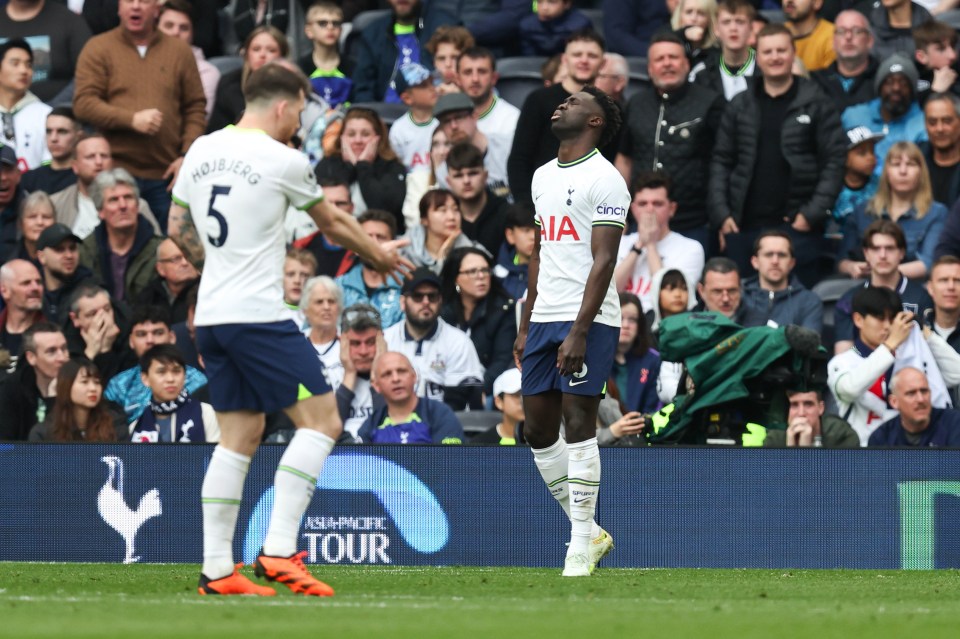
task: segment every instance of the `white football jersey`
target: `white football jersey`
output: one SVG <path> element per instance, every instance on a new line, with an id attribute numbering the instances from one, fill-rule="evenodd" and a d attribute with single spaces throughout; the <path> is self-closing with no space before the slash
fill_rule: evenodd
<path id="1" fill-rule="evenodd" d="M 626 184 L 617 169 L 595 149 L 585 157 L 566 164 L 553 160 L 537 169 L 532 179 L 531 190 L 536 212 L 535 220 L 540 230 L 540 261 L 537 285 L 537 295 L 531 317 L 534 322 L 562 322 L 575 321 L 580 310 L 588 276 L 593 264 L 591 234 L 593 226 L 613 226 L 624 229 L 631 199 Z M 616 327 L 620 327 L 620 304 L 612 276 L 595 322 Z"/>
<path id="2" fill-rule="evenodd" d="M 301 210 L 308 209 L 323 197 L 307 157 L 275 140 L 262 131 L 231 126 L 196 140 L 186 155 L 173 191 L 173 198 L 176 203 L 189 209 L 203 242 L 206 256 L 199 291 L 195 323 L 201 326 L 236 323 L 262 323 L 279 321 L 284 315 L 282 276 L 285 248 L 284 219 L 289 205 Z"/>
<path id="3" fill-rule="evenodd" d="M 430 154 L 433 133 L 438 125 L 436 117 L 424 124 L 415 123 L 409 111 L 404 116 L 394 122 L 389 131 L 389 142 L 399 159 L 407 169 L 408 173 L 423 171 L 429 172 L 431 167 Z"/>
<path id="4" fill-rule="evenodd" d="M 497 196 L 507 197 L 510 193 L 507 169 L 507 162 L 512 146 L 515 132 L 520 113 L 519 109 L 502 99 L 495 96 L 492 104 L 485 112 L 478 117 L 477 128 L 488 138 L 488 147 L 484 163 L 488 173 L 488 185 Z"/>

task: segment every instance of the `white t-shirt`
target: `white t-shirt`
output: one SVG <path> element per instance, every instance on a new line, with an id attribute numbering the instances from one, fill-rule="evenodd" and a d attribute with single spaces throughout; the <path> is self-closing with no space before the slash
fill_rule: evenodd
<path id="1" fill-rule="evenodd" d="M 9 138 L 4 134 L 5 127 L 0 127 L 0 140 L 5 145 L 14 147 L 17 153 L 19 168 L 23 171 L 38 168 L 46 161 L 51 160 L 51 155 L 46 145 L 46 119 L 51 111 L 52 107 L 40 101 L 34 94 L 27 92 L 26 96 L 19 101 L 11 110 L 13 121 L 14 139 Z"/>
<path id="2" fill-rule="evenodd" d="M 195 324 L 201 326 L 234 323 L 262 323 L 279 321 L 284 311 L 282 282 L 285 251 L 284 218 L 289 204 L 304 211 L 323 198 L 307 157 L 275 140 L 262 131 L 230 126 L 196 140 L 186 155 L 173 191 L 175 203 L 189 208 L 204 245 L 206 257 L 198 295 Z"/>
<path id="3" fill-rule="evenodd" d="M 630 196 L 622 175 L 595 149 L 585 157 L 567 164 L 552 160 L 538 169 L 533 176 L 531 190 L 536 212 L 535 222 L 540 228 L 540 261 L 537 295 L 531 317 L 534 322 L 573 322 L 579 313 L 589 273 L 592 267 L 591 233 L 594 226 L 609 226 L 624 227 L 630 203 Z M 595 322 L 620 328 L 620 306 L 615 284 L 612 277 Z"/>
<path id="4" fill-rule="evenodd" d="M 429 173 L 431 167 L 430 154 L 433 133 L 438 125 L 438 121 L 435 117 L 429 122 L 421 124 L 415 122 L 409 110 L 404 116 L 394 122 L 389 131 L 389 143 L 409 173 L 425 171 Z"/>
<path id="5" fill-rule="evenodd" d="M 367 418 L 372 414 L 373 406 L 373 399 L 369 380 L 361 377 L 357 376 L 354 390 L 354 397 L 351 403 L 349 415 L 343 422 L 343 429 L 348 432 L 354 440 L 358 440 L 358 433 L 359 429 Z"/>
<path id="6" fill-rule="evenodd" d="M 699 281 L 704 265 L 704 253 L 701 243 L 671 231 L 657 243 L 657 251 L 661 258 L 663 270 L 677 269 L 681 271 L 689 284 Z M 624 291 L 635 294 L 640 298 L 644 312 L 651 310 L 655 301 L 651 296 L 652 274 L 650 270 L 647 252 L 645 250 L 637 259 Z M 622 237 L 617 258 L 618 265 L 628 256 L 638 239 L 638 233 L 633 233 Z"/>
<path id="7" fill-rule="evenodd" d="M 512 146 L 515 132 L 520 113 L 519 109 L 498 97 L 494 96 L 492 106 L 478 117 L 477 128 L 488 138 L 488 148 L 485 160 L 485 167 L 488 172 L 488 185 L 494 193 L 505 198 L 509 193 L 509 188 L 506 165 Z"/>
<path id="8" fill-rule="evenodd" d="M 474 345 L 466 333 L 438 318 L 438 325 L 436 331 L 421 342 L 408 337 L 404 322 L 399 322 L 384 330 L 384 337 L 390 351 L 400 352 L 407 356 L 417 371 L 418 377 L 417 395 L 441 401 L 444 399 L 444 386 L 482 386 L 484 368 L 480 362 Z"/>

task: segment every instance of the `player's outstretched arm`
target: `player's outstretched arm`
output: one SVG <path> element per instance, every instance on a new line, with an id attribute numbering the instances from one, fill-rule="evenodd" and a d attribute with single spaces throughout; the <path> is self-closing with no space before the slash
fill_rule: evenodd
<path id="1" fill-rule="evenodd" d="M 353 216 L 331 204 L 325 199 L 313 205 L 308 211 L 321 231 L 340 245 L 353 251 L 374 266 L 379 272 L 390 275 L 399 283 L 412 272 L 414 265 L 399 255 L 399 249 L 409 244 L 409 240 L 405 239 L 396 240 L 379 244 L 368 236 Z"/>
<path id="2" fill-rule="evenodd" d="M 522 370 L 522 361 L 531 315 L 537 296 L 537 285 L 539 273 L 540 260 L 539 256 L 541 237 L 538 228 L 536 232 L 534 247 L 528 265 L 528 288 L 517 336 L 514 346 L 514 357 L 517 368 Z"/>
<path id="3" fill-rule="evenodd" d="M 587 334 L 599 311 L 614 273 L 619 245 L 623 230 L 620 225 L 594 225 L 591 234 L 591 248 L 593 259 L 593 264 L 588 275 L 583 297 L 578 315 L 568 335 L 558 351 L 558 365 L 561 375 L 568 375 L 581 371 L 584 362 Z"/>
<path id="4" fill-rule="evenodd" d="M 202 272 L 205 256 L 204 247 L 195 223 L 188 209 L 173 202 L 170 207 L 168 221 L 168 235 L 179 247 L 188 261 L 200 272 Z"/>

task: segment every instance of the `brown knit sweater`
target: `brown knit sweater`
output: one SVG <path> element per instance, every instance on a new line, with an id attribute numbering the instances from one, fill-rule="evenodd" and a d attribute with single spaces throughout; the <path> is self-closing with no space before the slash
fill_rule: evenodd
<path id="1" fill-rule="evenodd" d="M 156 32 L 148 44 L 145 56 L 141 57 L 132 40 L 120 26 L 88 40 L 77 62 L 75 78 L 74 110 L 78 118 L 104 131 L 110 143 L 115 164 L 127 169 L 135 176 L 150 179 L 161 179 L 171 162 L 186 152 L 192 142 L 204 132 L 206 101 L 195 59 L 188 45 L 178 39 Z M 163 122 L 158 134 L 151 136 L 135 131 L 132 126 L 134 112 L 157 107 L 163 114 Z"/>

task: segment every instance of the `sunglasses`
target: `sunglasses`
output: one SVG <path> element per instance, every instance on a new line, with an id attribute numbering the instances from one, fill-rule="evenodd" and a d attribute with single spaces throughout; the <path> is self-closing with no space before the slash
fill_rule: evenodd
<path id="1" fill-rule="evenodd" d="M 425 300 L 431 303 L 437 303 L 440 299 L 440 293 L 435 291 L 429 292 L 411 292 L 406 294 L 406 296 L 415 302 L 422 302 Z"/>
<path id="2" fill-rule="evenodd" d="M 346 330 L 363 320 L 374 322 L 378 325 L 382 324 L 381 316 L 378 312 L 372 309 L 348 309 L 343 313 L 342 322 L 343 328 Z"/>

